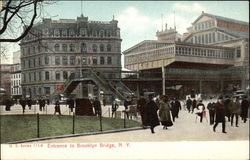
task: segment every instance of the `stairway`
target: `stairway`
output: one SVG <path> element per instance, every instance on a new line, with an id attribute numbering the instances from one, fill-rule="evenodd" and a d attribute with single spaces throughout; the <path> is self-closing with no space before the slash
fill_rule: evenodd
<path id="1" fill-rule="evenodd" d="M 65 82 L 65 86 L 64 90 L 62 94 L 63 94 L 66 96 L 70 95 L 70 94 L 77 86 L 80 82 L 88 81 L 92 81 L 99 86 L 99 87 L 110 91 L 118 97 L 119 99 L 124 100 L 125 100 L 127 96 L 129 96 L 133 95 L 133 92 L 125 85 L 119 80 L 116 80 L 114 81 L 105 77 L 103 74 L 98 71 L 92 69 L 88 71 L 88 77 L 86 78 L 80 77 L 70 77 L 70 79 L 69 80 Z M 85 75 L 84 77 L 86 77 Z"/>

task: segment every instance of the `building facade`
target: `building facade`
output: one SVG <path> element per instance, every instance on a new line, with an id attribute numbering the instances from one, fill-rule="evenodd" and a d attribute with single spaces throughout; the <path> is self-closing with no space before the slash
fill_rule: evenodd
<path id="1" fill-rule="evenodd" d="M 125 68 L 132 70 L 143 72 L 149 72 L 159 78 L 159 81 L 154 83 L 152 90 L 161 94 L 165 92 L 166 88 L 172 88 L 175 86 L 182 86 L 179 92 L 183 95 L 188 94 L 193 89 L 200 93 L 205 93 L 212 94 L 222 92 L 229 92 L 235 89 L 246 89 L 249 82 L 249 55 L 248 48 L 249 32 L 247 23 L 209 14 L 203 12 L 188 29 L 189 32 L 184 34 L 181 40 L 176 41 L 176 36 L 164 34 L 164 39 L 161 37 L 157 37 L 158 40 L 144 41 L 130 48 L 123 52 L 125 59 Z M 222 19 L 225 21 L 231 21 L 225 24 L 221 24 Z M 166 28 L 165 33 L 173 31 Z M 146 86 L 150 85 L 145 82 Z M 160 35 L 157 31 L 157 36 Z M 223 32 L 221 29 L 223 25 Z"/>
<path id="2" fill-rule="evenodd" d="M 13 70 L 13 64 L 0 64 L 0 88 L 3 88 L 6 92 L 7 95 L 11 95 L 11 74 Z"/>
<path id="3" fill-rule="evenodd" d="M 17 52 L 13 52 L 13 69 L 11 73 L 11 94 L 12 98 L 16 99 L 20 99 L 22 96 L 21 78 L 21 72 L 20 55 L 20 51 L 15 51 Z"/>
<path id="4" fill-rule="evenodd" d="M 23 89 L 23 95 L 29 95 L 34 97 L 42 95 L 50 96 L 60 94 L 64 87 L 64 82 L 67 81 L 70 76 L 73 77 L 80 74 L 85 70 L 92 69 L 100 70 L 104 73 L 107 72 L 109 77 L 115 77 L 120 75 L 109 73 L 113 71 L 118 73 L 121 69 L 121 45 L 120 30 L 117 25 L 118 21 L 113 18 L 112 20 L 107 22 L 99 21 L 89 21 L 88 18 L 82 15 L 76 19 L 61 19 L 59 20 L 43 19 L 43 23 L 39 23 L 34 26 L 28 35 L 24 38 L 20 44 L 21 50 L 22 85 Z"/>

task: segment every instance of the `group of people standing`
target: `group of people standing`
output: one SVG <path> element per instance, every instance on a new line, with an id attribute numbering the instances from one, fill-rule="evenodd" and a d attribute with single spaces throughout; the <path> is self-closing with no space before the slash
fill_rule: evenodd
<path id="1" fill-rule="evenodd" d="M 32 107 L 32 105 L 40 104 L 39 105 L 39 110 L 41 111 L 45 111 L 45 107 L 46 103 L 48 106 L 50 103 L 49 99 L 46 99 L 42 97 L 41 98 L 37 100 L 33 100 L 30 98 L 24 98 L 22 97 L 19 101 L 19 103 L 22 107 L 23 113 L 25 113 L 26 106 L 27 104 L 30 111 Z"/>

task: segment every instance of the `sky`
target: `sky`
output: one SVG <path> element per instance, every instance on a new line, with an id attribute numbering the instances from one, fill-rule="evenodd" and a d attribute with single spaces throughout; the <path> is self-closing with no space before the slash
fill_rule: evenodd
<path id="1" fill-rule="evenodd" d="M 100 21 L 108 21 L 112 20 L 113 16 L 118 20 L 118 25 L 121 30 L 121 34 L 122 42 L 121 47 L 122 51 L 127 49 L 144 40 L 155 40 L 157 30 L 161 31 L 163 23 L 164 27 L 166 22 L 169 27 L 174 27 L 174 18 L 175 20 L 176 28 L 179 33 L 182 34 L 186 32 L 186 28 L 190 27 L 192 22 L 201 15 L 202 11 L 208 13 L 239 20 L 249 22 L 249 1 L 57 1 L 55 4 L 45 7 L 41 15 L 36 21 L 40 21 L 44 18 L 51 18 L 55 20 L 62 19 L 75 19 L 83 13 L 83 15 L 88 17 L 89 20 Z M 2 59 L 0 63 L 12 63 L 12 53 L 20 48 L 16 43 L 10 45 L 7 54 L 7 59 Z"/>

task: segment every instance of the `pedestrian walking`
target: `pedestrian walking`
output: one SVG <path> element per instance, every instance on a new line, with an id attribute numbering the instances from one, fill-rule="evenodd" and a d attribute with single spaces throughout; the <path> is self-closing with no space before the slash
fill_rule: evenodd
<path id="1" fill-rule="evenodd" d="M 188 99 L 186 100 L 186 104 L 189 114 L 191 109 L 192 103 L 192 101 L 189 96 Z"/>
<path id="2" fill-rule="evenodd" d="M 6 97 L 6 99 L 4 101 L 4 105 L 6 106 L 5 109 L 6 111 L 10 111 L 10 107 L 14 104 L 14 102 L 10 97 Z"/>
<path id="3" fill-rule="evenodd" d="M 180 109 L 181 111 L 181 105 L 180 101 L 176 98 L 175 99 L 175 105 L 177 112 L 176 118 L 179 118 L 178 116 L 179 114 Z"/>
<path id="4" fill-rule="evenodd" d="M 101 116 L 101 104 L 98 98 L 99 97 L 95 97 L 94 102 L 93 100 L 93 105 L 95 112 L 94 114 L 98 116 Z"/>
<path id="5" fill-rule="evenodd" d="M 137 111 L 138 109 L 140 116 L 141 114 L 141 117 L 143 128 L 148 128 L 146 127 L 147 125 L 147 115 L 145 109 L 146 104 L 146 100 L 143 96 L 142 94 L 137 102 Z"/>
<path id="6" fill-rule="evenodd" d="M 232 113 L 230 111 L 229 106 L 231 101 L 232 101 L 228 95 L 226 95 L 225 98 L 224 102 L 225 110 L 225 114 L 228 119 L 228 122 L 230 122 L 231 115 Z"/>
<path id="7" fill-rule="evenodd" d="M 218 123 L 222 123 L 222 133 L 228 133 L 225 130 L 225 107 L 223 102 L 223 98 L 221 95 L 218 100 L 218 101 L 215 106 L 216 110 L 215 123 L 214 127 L 213 125 L 213 129 L 214 133 L 216 130 L 216 126 L 217 128 Z"/>
<path id="8" fill-rule="evenodd" d="M 240 100 L 236 97 L 233 97 L 233 99 L 229 104 L 229 108 L 228 108 L 231 114 L 231 126 L 233 126 L 234 117 L 235 115 L 236 121 L 235 126 L 238 127 L 238 119 L 241 112 L 241 107 L 239 101 Z"/>
<path id="9" fill-rule="evenodd" d="M 20 105 L 22 106 L 23 112 L 24 114 L 25 112 L 26 100 L 22 97 L 19 101 Z"/>
<path id="10" fill-rule="evenodd" d="M 159 104 L 160 102 L 159 109 L 159 114 L 161 125 L 163 125 L 163 129 L 167 129 L 167 127 L 169 127 L 173 125 L 171 118 L 170 112 L 170 108 L 171 108 L 169 103 L 168 101 L 168 97 L 163 95 L 164 96 L 161 96 L 160 100 Z"/>
<path id="11" fill-rule="evenodd" d="M 32 106 L 32 102 L 31 98 L 28 98 L 27 100 L 27 104 L 30 111 Z"/>
<path id="12" fill-rule="evenodd" d="M 128 119 L 129 117 L 129 113 L 125 111 L 127 111 L 129 109 L 128 106 L 131 105 L 131 101 L 129 101 L 129 97 L 126 98 L 128 99 L 125 99 L 124 103 L 125 113 Z"/>
<path id="13" fill-rule="evenodd" d="M 117 113 L 116 112 L 119 107 L 119 106 L 115 100 L 114 100 L 112 104 L 112 109 L 111 107 L 112 113 L 112 117 L 113 119 L 113 115 Z M 116 115 L 115 116 L 116 118 Z"/>
<path id="14" fill-rule="evenodd" d="M 39 100 L 39 108 L 41 112 L 43 110 L 44 112 L 45 108 L 45 100 L 42 96 Z M 59 101 L 59 100 L 58 99 L 58 101 Z"/>
<path id="15" fill-rule="evenodd" d="M 244 123 L 246 123 L 248 116 L 249 102 L 247 99 L 247 96 L 244 96 L 242 101 L 241 104 L 241 117 Z"/>
<path id="16" fill-rule="evenodd" d="M 58 111 L 59 115 L 61 115 L 60 106 L 59 100 L 56 100 L 55 105 L 55 109 L 54 116 Z"/>
<path id="17" fill-rule="evenodd" d="M 210 101 L 207 106 L 207 108 L 209 111 L 209 115 L 210 125 L 213 125 L 214 124 L 215 112 L 215 104 L 212 100 L 212 97 L 210 97 Z"/>
<path id="18" fill-rule="evenodd" d="M 151 130 L 151 133 L 155 133 L 154 131 L 154 127 L 158 126 L 159 125 L 160 125 L 157 113 L 158 109 L 159 109 L 155 102 L 153 100 L 153 96 L 151 93 L 148 97 L 149 101 L 146 105 L 145 110 L 146 108 L 146 113 L 148 118 L 148 122 L 147 125 L 149 125 Z"/>
<path id="19" fill-rule="evenodd" d="M 205 106 L 202 102 L 202 100 L 199 100 L 198 104 L 197 102 L 196 110 L 195 114 L 200 117 L 200 123 L 202 123 L 203 117 L 205 113 Z"/>
<path id="20" fill-rule="evenodd" d="M 170 102 L 171 106 L 171 112 L 173 120 L 173 122 L 175 122 L 175 118 L 178 118 L 179 108 L 179 102 L 178 104 L 177 99 L 176 101 L 174 97 L 173 100 Z"/>
<path id="21" fill-rule="evenodd" d="M 70 97 L 67 102 L 69 108 L 72 113 L 75 105 L 75 101 Z"/>
<path id="22" fill-rule="evenodd" d="M 197 103 L 196 99 L 193 99 L 192 104 L 192 113 L 193 113 L 195 108 L 196 108 Z"/>

